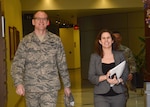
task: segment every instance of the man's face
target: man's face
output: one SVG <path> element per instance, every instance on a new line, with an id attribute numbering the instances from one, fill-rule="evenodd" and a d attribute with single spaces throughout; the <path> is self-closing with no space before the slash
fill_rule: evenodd
<path id="1" fill-rule="evenodd" d="M 120 44 L 121 44 L 122 39 L 119 33 L 114 33 L 113 35 L 115 36 L 116 40 L 117 43 Z"/>
<path id="2" fill-rule="evenodd" d="M 34 15 L 34 19 L 32 19 L 32 23 L 34 26 L 36 30 L 45 30 L 46 28 L 49 24 L 49 20 L 47 19 L 48 17 L 46 13 L 44 12 L 40 12 L 42 11 L 38 12 Z"/>

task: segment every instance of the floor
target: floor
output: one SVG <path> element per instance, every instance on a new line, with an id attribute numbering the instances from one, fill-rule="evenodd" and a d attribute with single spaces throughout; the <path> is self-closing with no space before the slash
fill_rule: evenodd
<path id="1" fill-rule="evenodd" d="M 75 102 L 75 106 L 73 107 L 94 107 L 93 102 L 93 86 L 89 83 L 90 82 L 86 80 L 82 81 L 84 80 L 81 81 L 80 69 L 76 69 L 74 70 L 69 70 L 71 81 L 72 86 L 71 88 L 74 98 Z M 146 106 L 145 102 L 146 104 L 145 98 L 146 98 L 144 93 L 144 89 L 137 89 L 136 92 L 130 91 L 129 92 L 129 99 L 127 103 L 127 107 L 146 107 L 145 104 Z M 65 107 L 64 105 L 64 101 L 63 98 L 64 94 L 63 89 L 59 91 L 59 96 L 58 98 L 57 107 Z"/>

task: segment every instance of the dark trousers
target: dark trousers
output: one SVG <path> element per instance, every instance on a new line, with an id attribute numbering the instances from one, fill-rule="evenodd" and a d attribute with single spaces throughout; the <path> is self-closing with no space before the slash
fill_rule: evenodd
<path id="1" fill-rule="evenodd" d="M 94 107 L 125 107 L 126 103 L 126 99 L 124 94 L 118 94 L 120 95 L 112 96 L 106 96 L 98 95 L 94 95 Z"/>

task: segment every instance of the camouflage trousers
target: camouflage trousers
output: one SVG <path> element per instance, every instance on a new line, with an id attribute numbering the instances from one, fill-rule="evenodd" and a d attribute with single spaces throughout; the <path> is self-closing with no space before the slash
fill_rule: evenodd
<path id="1" fill-rule="evenodd" d="M 58 94 L 58 91 L 54 91 L 50 92 L 39 92 L 41 93 L 36 92 L 32 93 L 34 92 L 28 93 L 27 92 L 25 96 L 26 100 L 26 106 L 29 107 L 56 107 L 57 98 Z"/>

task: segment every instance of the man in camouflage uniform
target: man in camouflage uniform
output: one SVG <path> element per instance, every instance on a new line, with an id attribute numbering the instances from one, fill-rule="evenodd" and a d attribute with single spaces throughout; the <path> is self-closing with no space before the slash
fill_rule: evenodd
<path id="1" fill-rule="evenodd" d="M 136 70 L 136 66 L 135 59 L 131 50 L 132 49 L 130 49 L 127 47 L 121 44 L 122 40 L 122 38 L 120 32 L 116 31 L 114 31 L 113 34 L 115 37 L 119 47 L 118 46 L 119 51 L 123 51 L 124 54 L 127 62 L 129 66 L 129 72 L 130 72 L 128 76 L 128 78 L 127 85 L 130 90 L 135 91 L 136 91 L 135 83 L 134 85 L 133 82 L 134 81 L 136 80 L 133 80 L 133 74 L 134 76 L 135 72 L 138 72 Z M 129 96 L 128 90 L 127 93 L 127 100 Z"/>
<path id="2" fill-rule="evenodd" d="M 43 11 L 39 11 L 34 14 L 33 20 L 32 18 L 32 23 L 34 27 L 34 31 L 31 33 L 25 36 L 19 45 L 14 58 L 11 69 L 11 74 L 13 78 L 15 86 L 16 86 L 16 93 L 21 96 L 25 95 L 27 107 L 56 107 L 56 106 L 58 91 L 61 87 L 61 85 L 59 75 L 60 74 L 62 80 L 64 85 L 64 91 L 67 96 L 71 93 L 70 86 L 70 81 L 66 60 L 64 49 L 60 37 L 46 30 L 46 28 L 49 24 L 48 15 Z"/>

